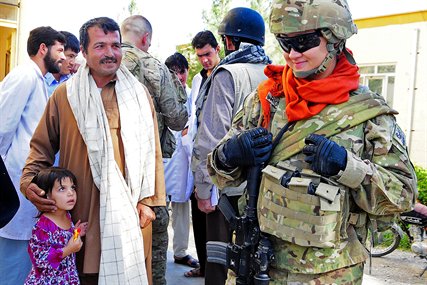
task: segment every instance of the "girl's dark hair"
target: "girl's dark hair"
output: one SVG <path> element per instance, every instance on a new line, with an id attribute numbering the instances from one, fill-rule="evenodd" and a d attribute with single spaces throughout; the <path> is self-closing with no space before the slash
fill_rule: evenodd
<path id="1" fill-rule="evenodd" d="M 45 199 L 48 193 L 51 193 L 54 183 L 57 179 L 61 185 L 63 179 L 67 178 L 71 179 L 75 186 L 77 186 L 77 180 L 74 174 L 70 171 L 66 169 L 57 167 L 50 167 L 40 171 L 32 180 L 31 182 L 36 184 L 40 188 L 45 191 Z"/>

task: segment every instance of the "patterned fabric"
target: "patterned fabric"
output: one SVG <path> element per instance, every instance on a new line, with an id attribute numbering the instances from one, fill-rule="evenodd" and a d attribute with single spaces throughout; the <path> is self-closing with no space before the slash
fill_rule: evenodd
<path id="1" fill-rule="evenodd" d="M 167 259 L 168 239 L 168 232 L 167 230 L 169 222 L 169 215 L 167 207 L 160 206 L 158 207 L 154 207 L 152 208 L 155 213 L 156 217 L 152 224 L 152 275 L 153 285 L 166 285 L 166 263 Z"/>
<path id="2" fill-rule="evenodd" d="M 120 114 L 122 139 L 127 153 L 133 155 L 126 155 L 126 164 L 127 176 L 125 181 L 115 161 L 114 152 L 108 125 L 108 121 L 98 88 L 90 75 L 88 66 L 83 65 L 73 77 L 66 83 L 68 99 L 83 139 L 86 143 L 91 170 L 94 182 L 100 192 L 101 259 L 100 263 L 99 284 L 115 284 L 121 282 L 125 284 L 147 284 L 147 279 L 144 260 L 143 240 L 139 224 L 139 217 L 135 207 L 139 201 L 154 194 L 155 172 L 155 152 L 154 129 L 150 106 L 143 87 L 131 73 L 122 65 L 117 72 L 117 80 L 115 86 Z"/>
<path id="3" fill-rule="evenodd" d="M 38 285 L 49 285 L 53 284 L 64 285 L 75 285 L 80 284 L 77 271 L 75 259 L 75 253 L 69 255 L 62 259 L 63 249 L 67 244 L 69 240 L 73 236 L 74 224 L 67 230 L 62 229 L 47 217 L 42 215 L 33 228 L 28 247 L 28 251 L 33 265 L 30 273 L 25 281 L 25 285 L 37 284 Z M 68 217 L 71 223 L 71 217 L 68 213 Z"/>
<path id="4" fill-rule="evenodd" d="M 307 285 L 330 284 L 347 284 L 358 285 L 362 284 L 364 264 L 358 264 L 358 265 L 342 268 L 329 272 L 325 274 L 302 274 L 286 272 L 270 272 L 270 278 L 269 285 Z M 226 285 L 232 285 L 236 284 L 236 280 L 234 272 L 230 271 L 229 270 Z"/>
<path id="5" fill-rule="evenodd" d="M 340 232 L 340 244 L 335 248 L 320 248 L 303 246 L 271 236 L 276 262 L 271 270 L 280 275 L 289 272 L 293 274 L 321 274 L 364 262 L 368 255 L 363 243 L 367 237 L 367 215 L 386 215 L 406 211 L 412 207 L 416 196 L 416 176 L 403 139 L 399 139 L 401 132 L 394 116 L 396 112 L 388 107 L 382 97 L 361 86 L 358 90 L 350 93 L 350 100 L 342 104 L 329 106 L 311 118 L 299 121 L 287 131 L 275 149 L 268 164 L 276 166 L 280 162 L 286 162 L 300 169 L 311 168 L 304 160 L 305 156 L 301 153 L 305 136 L 310 133 L 328 134 L 332 132 L 331 140 L 347 149 L 347 165 L 344 171 L 332 179 L 345 191 L 345 195 Z M 251 128 L 257 125 L 262 112 L 258 95 L 255 91 L 246 101 L 241 114 L 236 116 L 232 128 L 223 141 L 243 129 Z M 219 188 L 238 185 L 246 178 L 244 172 L 238 168 L 230 172 L 222 171 L 215 162 L 216 151 L 208 159 L 208 169 L 212 179 Z M 274 138 L 288 120 L 285 114 L 286 104 L 285 99 L 281 98 L 272 117 L 270 129 Z M 350 127 L 349 120 L 361 121 L 356 126 Z M 357 214 L 356 221 L 350 220 L 350 211 Z M 264 205 L 258 205 L 261 212 Z M 297 206 L 293 209 L 298 210 Z"/>
<path id="6" fill-rule="evenodd" d="M 213 76 L 218 69 L 221 65 L 237 63 L 251 63 L 270 64 L 271 62 L 270 58 L 265 54 L 265 52 L 261 46 L 245 43 L 241 43 L 240 49 L 230 54 L 226 57 L 220 61 L 220 62 L 215 68 L 205 82 L 200 88 L 199 95 L 196 100 L 196 110 L 197 124 L 199 124 L 199 118 L 210 87 Z"/>
<path id="7" fill-rule="evenodd" d="M 268 127 L 270 120 L 270 105 L 267 99 L 268 93 L 275 97 L 285 96 L 287 104 L 285 111 L 289 121 L 294 121 L 312 117 L 318 113 L 330 104 L 337 104 L 345 102 L 349 100 L 349 92 L 357 89 L 360 75 L 358 73 L 359 68 L 355 65 L 350 64 L 343 53 L 338 56 L 338 62 L 332 74 L 325 78 L 317 80 L 309 80 L 302 78 L 297 78 L 289 66 L 267 66 L 264 73 L 270 78 L 258 86 L 258 90 L 263 110 L 264 119 L 263 126 Z"/>
<path id="8" fill-rule="evenodd" d="M 162 153 L 164 158 L 170 158 L 175 148 L 175 138 L 169 129 L 177 131 L 183 130 L 188 119 L 188 114 L 185 104 L 187 96 L 183 88 L 176 75 L 170 72 L 165 65 L 148 53 L 141 50 L 129 43 L 122 43 L 123 57 L 123 63 L 126 67 L 140 82 L 146 86 L 150 93 L 157 113 L 158 127 L 161 141 Z"/>

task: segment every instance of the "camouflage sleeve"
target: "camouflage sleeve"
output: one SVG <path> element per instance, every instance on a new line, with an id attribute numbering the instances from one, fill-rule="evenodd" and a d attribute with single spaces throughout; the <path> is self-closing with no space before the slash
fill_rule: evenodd
<path id="1" fill-rule="evenodd" d="M 363 159 L 352 153 L 348 152 L 346 169 L 342 173 L 337 181 L 353 189 L 351 193 L 357 205 L 362 209 L 368 213 L 376 215 L 384 215 L 402 212 L 410 210 L 414 203 L 417 195 L 416 176 L 413 166 L 409 158 L 403 132 L 397 124 L 394 117 L 390 115 L 382 115 L 366 123 L 365 130 L 364 152 L 366 157 Z"/>
<path id="2" fill-rule="evenodd" d="M 122 62 L 126 67 L 142 84 L 146 85 L 145 79 L 141 69 L 141 64 L 140 60 L 136 54 L 131 51 L 126 49 L 124 52 Z"/>
<path id="3" fill-rule="evenodd" d="M 187 109 L 185 104 L 187 99 L 183 87 L 181 93 L 175 86 L 171 74 L 165 65 L 161 64 L 160 67 L 160 82 L 159 80 L 160 96 L 156 100 L 158 101 L 159 113 L 164 117 L 166 126 L 173 130 L 178 131 L 184 129 L 185 126 L 188 120 L 188 114 Z"/>
<path id="4" fill-rule="evenodd" d="M 261 110 L 261 106 L 259 100 L 257 91 L 255 89 L 245 100 L 242 109 L 234 116 L 232 126 L 228 132 L 208 156 L 207 161 L 207 169 L 213 183 L 220 189 L 227 187 L 238 187 L 246 178 L 246 176 L 240 168 L 233 169 L 232 171 L 226 171 L 220 168 L 217 162 L 218 149 L 230 138 L 234 135 L 246 129 L 250 129 L 258 126 L 258 122 L 260 118 Z"/>

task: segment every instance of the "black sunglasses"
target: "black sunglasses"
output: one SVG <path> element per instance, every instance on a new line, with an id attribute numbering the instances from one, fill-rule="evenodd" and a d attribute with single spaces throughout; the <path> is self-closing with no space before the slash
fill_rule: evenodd
<path id="1" fill-rule="evenodd" d="M 276 38 L 279 43 L 281 47 L 286 53 L 290 53 L 291 49 L 293 49 L 297 52 L 302 53 L 312 48 L 319 46 L 320 42 L 320 34 L 317 30 L 315 32 L 303 34 L 293 37 L 288 37 L 280 35 L 276 35 Z"/>

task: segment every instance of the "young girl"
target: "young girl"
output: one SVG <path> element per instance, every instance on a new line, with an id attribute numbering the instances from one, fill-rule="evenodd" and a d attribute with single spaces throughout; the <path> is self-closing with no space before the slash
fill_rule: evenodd
<path id="1" fill-rule="evenodd" d="M 34 177 L 32 182 L 36 184 L 45 191 L 46 197 L 55 201 L 57 209 L 55 212 L 44 212 L 40 214 L 39 218 L 32 231 L 32 235 L 29 244 L 28 250 L 32 263 L 32 268 L 30 273 L 26 280 L 25 284 L 79 284 L 79 280 L 75 260 L 75 252 L 78 252 L 82 246 L 81 236 L 85 236 L 87 224 L 78 222 L 74 225 L 68 211 L 73 208 L 77 200 L 76 189 L 76 177 L 68 170 L 56 167 L 52 167 L 40 171 L 37 176 Z"/>

